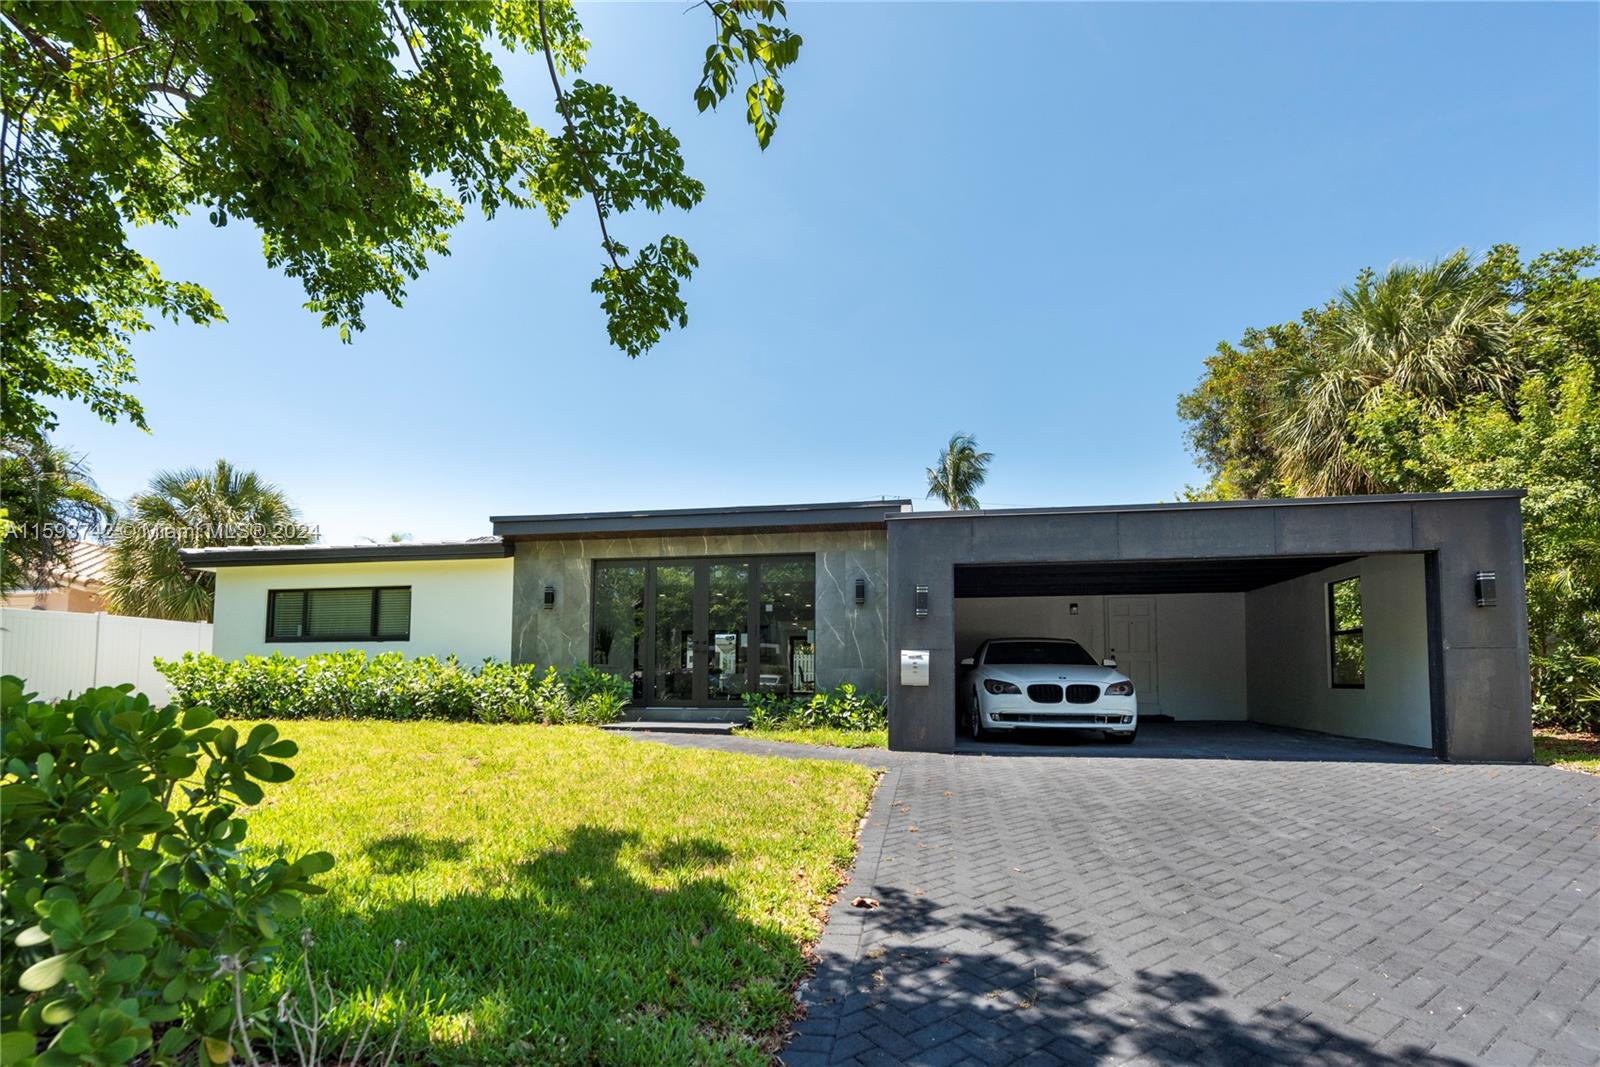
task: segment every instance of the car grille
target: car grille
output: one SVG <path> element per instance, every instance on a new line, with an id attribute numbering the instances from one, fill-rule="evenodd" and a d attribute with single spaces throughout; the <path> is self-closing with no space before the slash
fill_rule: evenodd
<path id="1" fill-rule="evenodd" d="M 1060 685 L 1047 683 L 1028 685 L 1027 692 L 1031 700 L 1037 703 L 1060 703 L 1063 698 L 1063 690 Z"/>
<path id="2" fill-rule="evenodd" d="M 1077 704 L 1087 704 L 1095 702 L 1100 697 L 1100 689 L 1097 685 L 1085 684 L 1073 684 L 1066 687 L 1065 694 L 1067 702 Z"/>

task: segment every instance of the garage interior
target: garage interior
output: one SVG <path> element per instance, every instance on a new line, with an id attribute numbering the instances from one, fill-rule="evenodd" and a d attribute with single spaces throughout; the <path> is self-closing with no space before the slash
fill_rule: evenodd
<path id="1" fill-rule="evenodd" d="M 955 661 L 972 655 L 984 639 L 1006 637 L 1074 638 L 1100 660 L 1114 653 L 1118 668 L 1135 682 L 1141 718 L 1186 722 L 1245 722 L 1302 729 L 1437 751 L 1434 688 L 1431 679 L 1426 552 L 1125 561 L 956 564 L 954 571 Z M 1359 642 L 1362 655 L 1361 685 L 1334 685 L 1334 628 L 1329 586 L 1358 578 L 1360 634 L 1342 640 Z"/>

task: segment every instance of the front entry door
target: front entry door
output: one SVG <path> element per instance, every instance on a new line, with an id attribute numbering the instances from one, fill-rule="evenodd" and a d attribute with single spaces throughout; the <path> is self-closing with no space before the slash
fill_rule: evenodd
<path id="1" fill-rule="evenodd" d="M 1157 665 L 1155 600 L 1151 597 L 1107 597 L 1106 603 L 1108 646 L 1115 656 L 1118 670 L 1133 681 L 1140 713 L 1148 714 L 1157 712 L 1160 704 Z"/>
<path id="2" fill-rule="evenodd" d="M 680 562 L 658 562 L 651 565 L 651 583 L 654 618 L 650 701 L 660 705 L 689 707 L 739 703 L 748 687 L 750 668 L 751 565 L 745 560 L 699 560 Z"/>

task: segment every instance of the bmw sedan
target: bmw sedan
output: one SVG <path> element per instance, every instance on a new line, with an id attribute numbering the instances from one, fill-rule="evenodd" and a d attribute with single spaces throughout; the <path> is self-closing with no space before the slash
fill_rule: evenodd
<path id="1" fill-rule="evenodd" d="M 1075 640 L 1010 638 L 985 641 L 972 658 L 961 661 L 969 669 L 964 679 L 968 729 L 974 738 L 1020 729 L 1103 730 L 1108 741 L 1132 743 L 1137 733 L 1137 703 L 1132 680 L 1114 669 L 1114 660 L 1102 665 Z"/>

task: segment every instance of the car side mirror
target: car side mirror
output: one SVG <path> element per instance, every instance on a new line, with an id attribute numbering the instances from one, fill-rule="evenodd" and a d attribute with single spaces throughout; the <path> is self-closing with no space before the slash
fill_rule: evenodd
<path id="1" fill-rule="evenodd" d="M 1105 667 L 1115 669 L 1118 665 L 1115 656 L 1109 656 L 1102 661 L 1102 665 Z"/>
<path id="2" fill-rule="evenodd" d="M 975 665 L 975 661 L 974 657 L 965 657 L 960 661 L 960 665 L 964 667 L 971 667 Z"/>

